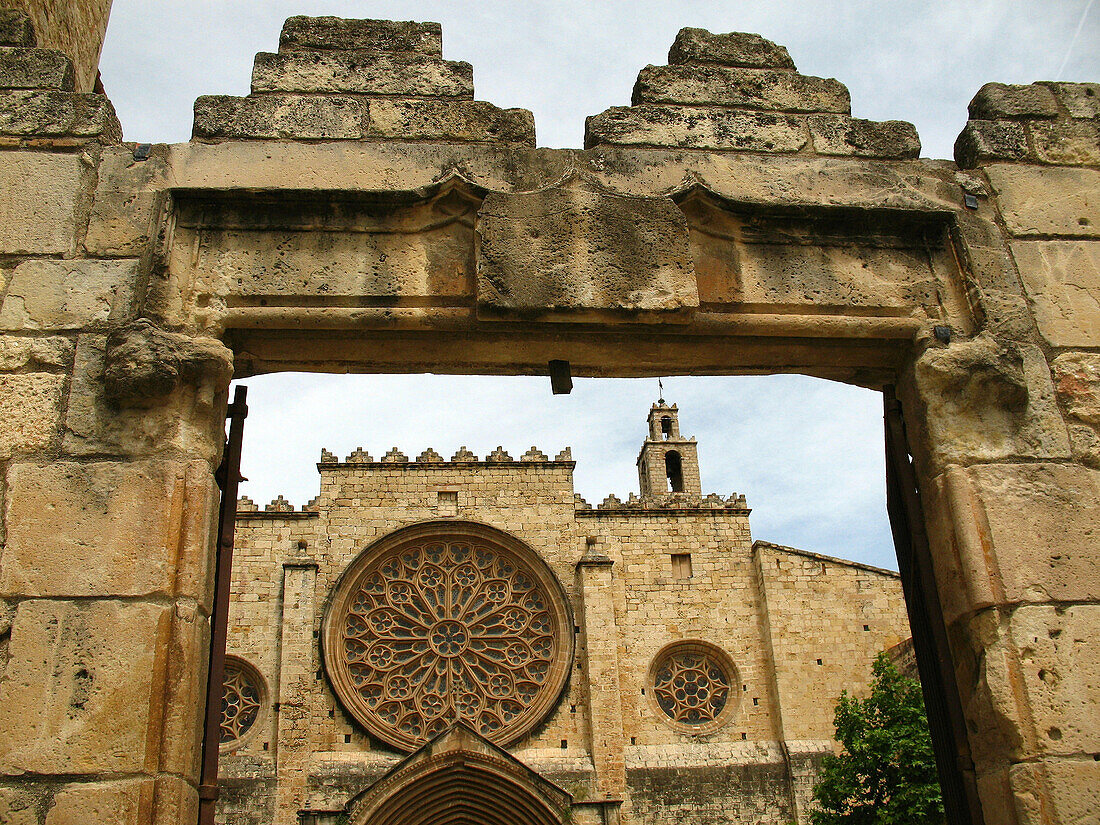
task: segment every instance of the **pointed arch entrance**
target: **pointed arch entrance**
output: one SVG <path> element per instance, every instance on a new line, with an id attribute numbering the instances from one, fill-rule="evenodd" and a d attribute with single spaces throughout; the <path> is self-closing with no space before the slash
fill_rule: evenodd
<path id="1" fill-rule="evenodd" d="M 533 825 L 564 825 L 572 802 L 571 796 L 465 726 L 459 725 L 435 738 L 400 763 L 369 788 L 348 802 L 348 825 L 513 825 L 518 822 Z"/>

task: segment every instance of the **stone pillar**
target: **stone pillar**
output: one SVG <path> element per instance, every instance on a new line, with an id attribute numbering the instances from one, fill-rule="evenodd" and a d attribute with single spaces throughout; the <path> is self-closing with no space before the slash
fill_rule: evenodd
<path id="1" fill-rule="evenodd" d="M 915 362 L 912 392 L 904 399 L 925 505 L 941 603 L 950 635 L 985 823 L 1057 825 L 1095 820 L 1100 806 L 1100 512 L 1100 202 L 1100 137 L 1095 124 L 1100 111 L 1095 84 L 1056 83 L 1025 86 L 985 85 L 970 104 L 970 121 L 955 145 L 958 162 L 978 215 L 994 216 L 1004 229 L 997 236 L 964 234 L 977 297 L 986 313 L 983 332 L 975 337 L 931 345 Z"/>
<path id="2" fill-rule="evenodd" d="M 216 340 L 161 330 L 139 319 L 144 247 L 84 255 L 98 161 L 122 137 L 118 121 L 104 95 L 75 93 L 73 63 L 61 52 L 37 47 L 30 16 L 0 8 L 0 42 L 9 58 L 0 85 L 4 125 L 0 139 L 0 504 L 0 821 L 40 825 L 109 821 L 134 825 L 194 823 L 209 644 L 208 633 L 218 492 L 212 476 L 222 451 L 226 394 L 233 355 Z M 103 8 L 110 3 L 27 3 L 32 12 Z M 51 44 L 39 28 L 38 45 Z"/>
<path id="3" fill-rule="evenodd" d="M 581 620 L 587 651 L 585 663 L 589 698 L 588 712 L 591 730 L 591 749 L 596 775 L 596 793 L 607 800 L 621 800 L 626 792 L 623 720 L 620 689 L 618 648 L 619 637 L 612 592 L 612 560 L 597 551 L 594 538 L 589 537 L 586 552 L 576 566 L 580 594 Z"/>
<path id="4" fill-rule="evenodd" d="M 320 665 L 316 641 L 313 635 L 315 614 L 314 610 L 317 563 L 300 559 L 283 565 L 282 611 L 279 641 L 276 751 L 275 755 L 278 784 L 275 825 L 297 825 L 295 812 L 305 807 L 307 788 L 308 763 L 313 750 L 314 720 L 311 713 L 318 705 L 315 699 L 319 683 L 317 676 Z"/>

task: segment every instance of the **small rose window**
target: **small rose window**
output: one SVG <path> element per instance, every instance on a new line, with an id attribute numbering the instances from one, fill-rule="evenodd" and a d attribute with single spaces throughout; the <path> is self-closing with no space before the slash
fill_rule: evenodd
<path id="1" fill-rule="evenodd" d="M 265 695 L 262 679 L 256 669 L 244 660 L 227 655 L 224 670 L 222 709 L 221 736 L 220 742 L 223 748 L 233 747 L 239 744 L 254 727 L 264 707 Z"/>
<path id="2" fill-rule="evenodd" d="M 680 641 L 667 646 L 658 653 L 650 670 L 650 692 L 658 710 L 676 729 L 690 733 L 707 733 L 717 729 L 727 722 L 735 710 L 738 698 L 736 669 L 726 653 L 714 645 L 699 641 Z"/>

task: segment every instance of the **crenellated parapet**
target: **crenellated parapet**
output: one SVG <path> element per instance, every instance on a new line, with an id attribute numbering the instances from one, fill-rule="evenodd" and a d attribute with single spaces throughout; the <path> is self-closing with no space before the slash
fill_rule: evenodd
<path id="1" fill-rule="evenodd" d="M 534 445 L 517 461 L 500 445 L 482 459 L 462 445 L 448 461 L 434 448 L 428 447 L 411 460 L 398 447 L 393 447 L 377 461 L 362 447 L 358 447 L 342 461 L 328 449 L 322 448 L 318 469 L 345 468 L 349 467 L 379 469 L 422 469 L 427 467 L 452 468 L 456 465 L 480 467 L 507 465 L 523 466 L 534 465 L 574 465 L 571 449 L 567 447 L 556 454 L 552 460 L 549 456 Z"/>
<path id="2" fill-rule="evenodd" d="M 579 495 L 575 495 L 575 511 L 578 515 L 667 514 L 680 514 L 692 512 L 711 512 L 717 514 L 747 516 L 751 511 L 743 494 L 734 493 L 725 498 L 715 492 L 704 496 L 681 493 L 667 493 L 662 495 L 642 496 L 630 492 L 625 502 L 612 492 L 594 508 Z"/>
<path id="3" fill-rule="evenodd" d="M 533 114 L 524 109 L 501 109 L 487 102 L 474 100 L 473 73 L 469 63 L 443 60 L 440 24 L 298 16 L 285 20 L 277 54 L 259 52 L 256 57 L 249 96 L 207 95 L 195 100 L 194 139 L 210 142 L 237 139 L 392 141 L 420 141 L 535 145 Z"/>
<path id="4" fill-rule="evenodd" d="M 320 506 L 320 497 L 315 497 L 299 509 L 280 494 L 261 510 L 257 503 L 247 496 L 240 496 L 237 501 L 236 516 L 238 521 L 270 520 L 311 518 L 319 516 Z"/>
<path id="5" fill-rule="evenodd" d="M 956 141 L 954 149 L 956 162 L 964 169 L 994 162 L 1009 162 L 1056 165 L 1100 165 L 1100 83 L 1039 82 L 1028 85 L 985 84 L 968 105 L 969 120 Z"/>
<path id="6" fill-rule="evenodd" d="M 852 118 L 849 91 L 839 80 L 800 75 L 786 49 L 756 34 L 742 33 L 714 34 L 701 29 L 682 28 L 669 52 L 669 65 L 644 67 L 637 78 L 630 107 L 613 107 L 586 120 L 585 149 L 605 145 L 691 148 L 725 152 L 751 152 L 775 154 L 807 154 L 905 160 L 919 156 L 920 142 L 913 125 L 902 121 L 877 122 Z"/>

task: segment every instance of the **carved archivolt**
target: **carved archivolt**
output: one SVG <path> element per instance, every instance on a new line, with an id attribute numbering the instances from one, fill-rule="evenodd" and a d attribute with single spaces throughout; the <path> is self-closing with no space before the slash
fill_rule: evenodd
<path id="1" fill-rule="evenodd" d="M 377 738 L 409 751 L 461 721 L 493 743 L 508 744 L 528 732 L 551 712 L 564 686 L 573 652 L 570 614 L 560 583 L 532 550 L 511 536 L 481 525 L 449 521 L 414 525 L 379 541 L 355 560 L 338 583 L 325 615 L 323 659 L 334 689 L 345 708 Z"/>
<path id="2" fill-rule="evenodd" d="M 717 729 L 729 720 L 736 708 L 738 697 L 737 689 L 738 680 L 736 668 L 728 655 L 714 644 L 696 640 L 686 640 L 672 643 L 661 650 L 655 658 L 650 670 L 649 683 L 650 693 L 659 712 L 675 729 L 691 733 L 707 733 Z"/>
<path id="3" fill-rule="evenodd" d="M 347 803 L 347 821 L 352 825 L 514 825 L 558 825 L 570 821 L 571 796 L 461 724 L 437 737 Z"/>

